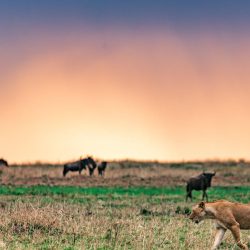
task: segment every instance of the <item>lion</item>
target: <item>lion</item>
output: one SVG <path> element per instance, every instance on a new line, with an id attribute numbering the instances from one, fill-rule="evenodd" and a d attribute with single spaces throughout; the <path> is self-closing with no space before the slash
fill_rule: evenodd
<path id="1" fill-rule="evenodd" d="M 232 202 L 224 200 L 220 200 L 212 202 L 201 202 L 192 208 L 192 212 L 189 218 L 196 223 L 198 223 L 205 219 L 214 219 L 215 221 L 216 231 L 215 240 L 211 250 L 216 250 L 219 246 L 227 229 L 230 230 L 235 240 L 237 245 L 242 249 L 248 250 L 247 245 L 242 243 L 240 236 L 240 229 L 250 229 L 250 205 Z"/>

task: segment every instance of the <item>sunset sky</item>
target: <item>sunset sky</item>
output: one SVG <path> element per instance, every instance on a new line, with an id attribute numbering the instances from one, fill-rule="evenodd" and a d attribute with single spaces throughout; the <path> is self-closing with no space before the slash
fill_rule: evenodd
<path id="1" fill-rule="evenodd" d="M 250 159 L 250 1 L 216 0 L 207 1 L 179 0 L 168 1 L 162 0 L 47 0 L 40 1 L 27 0 L 0 0 L 0 156 L 12 162 L 50 161 L 54 162 L 75 159 L 87 155 L 105 159 L 125 159 L 172 161 L 200 159 Z"/>

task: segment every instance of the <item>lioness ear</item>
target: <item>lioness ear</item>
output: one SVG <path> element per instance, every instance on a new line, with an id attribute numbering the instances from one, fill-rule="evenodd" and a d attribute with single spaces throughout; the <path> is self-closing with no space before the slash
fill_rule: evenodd
<path id="1" fill-rule="evenodd" d="M 205 201 L 204 203 L 203 201 L 199 203 L 199 207 L 203 209 L 205 208 Z"/>

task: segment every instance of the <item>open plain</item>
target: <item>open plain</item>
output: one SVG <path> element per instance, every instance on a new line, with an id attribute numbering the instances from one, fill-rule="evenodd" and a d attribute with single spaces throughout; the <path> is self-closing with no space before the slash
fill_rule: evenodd
<path id="1" fill-rule="evenodd" d="M 250 165 L 246 162 L 189 162 L 175 163 L 141 162 L 124 161 L 124 162 L 110 162 L 104 178 L 96 175 L 90 178 L 86 171 L 80 176 L 76 173 L 71 173 L 65 177 L 62 176 L 62 166 L 49 164 L 35 164 L 13 165 L 8 168 L 1 168 L 0 207 L 0 236 L 2 249 L 99 249 L 182 249 L 188 250 L 209 249 L 213 241 L 214 229 L 211 221 L 206 221 L 197 225 L 192 223 L 188 218 L 192 205 L 201 199 L 201 192 L 194 192 L 194 202 L 185 203 L 185 182 L 190 176 L 198 174 L 203 171 L 216 171 L 216 175 L 213 181 L 213 185 L 208 191 L 209 200 L 226 199 L 248 203 L 250 199 Z M 220 249 L 237 249 L 231 236 L 228 232 Z M 242 235 L 244 241 L 248 242 L 248 232 L 244 231 Z"/>

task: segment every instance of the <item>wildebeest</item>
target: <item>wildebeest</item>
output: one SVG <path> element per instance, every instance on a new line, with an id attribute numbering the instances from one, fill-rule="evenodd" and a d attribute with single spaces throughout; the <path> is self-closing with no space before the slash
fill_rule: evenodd
<path id="1" fill-rule="evenodd" d="M 63 174 L 63 176 L 67 176 L 65 175 L 70 171 L 74 171 L 72 172 L 78 171 L 80 175 L 83 169 L 87 170 L 86 169 L 86 167 L 88 167 L 94 163 L 95 163 L 93 159 L 91 157 L 87 157 L 89 158 L 81 159 L 78 161 L 72 163 L 68 163 L 64 165 Z"/>
<path id="2" fill-rule="evenodd" d="M 98 166 L 98 168 L 97 166 L 99 176 L 104 176 L 105 170 L 107 166 L 107 162 L 106 161 L 102 161 Z"/>
<path id="3" fill-rule="evenodd" d="M 2 158 L 0 160 L 0 167 L 2 165 L 8 167 L 9 166 L 7 161 Z"/>
<path id="4" fill-rule="evenodd" d="M 208 200 L 208 196 L 206 192 L 206 189 L 210 187 L 211 187 L 211 185 L 212 177 L 215 176 L 216 172 L 212 173 L 208 173 L 204 172 L 198 176 L 192 177 L 188 180 L 186 190 L 187 192 L 186 197 L 186 201 L 190 198 L 192 202 L 192 190 L 198 190 L 196 191 L 202 190 L 203 192 L 202 201 L 206 197 L 207 202 Z"/>
<path id="5" fill-rule="evenodd" d="M 88 167 L 89 171 L 89 175 L 92 176 L 94 172 L 94 171 L 97 166 L 96 162 L 94 161 L 92 157 L 88 157 L 89 162 Z"/>

